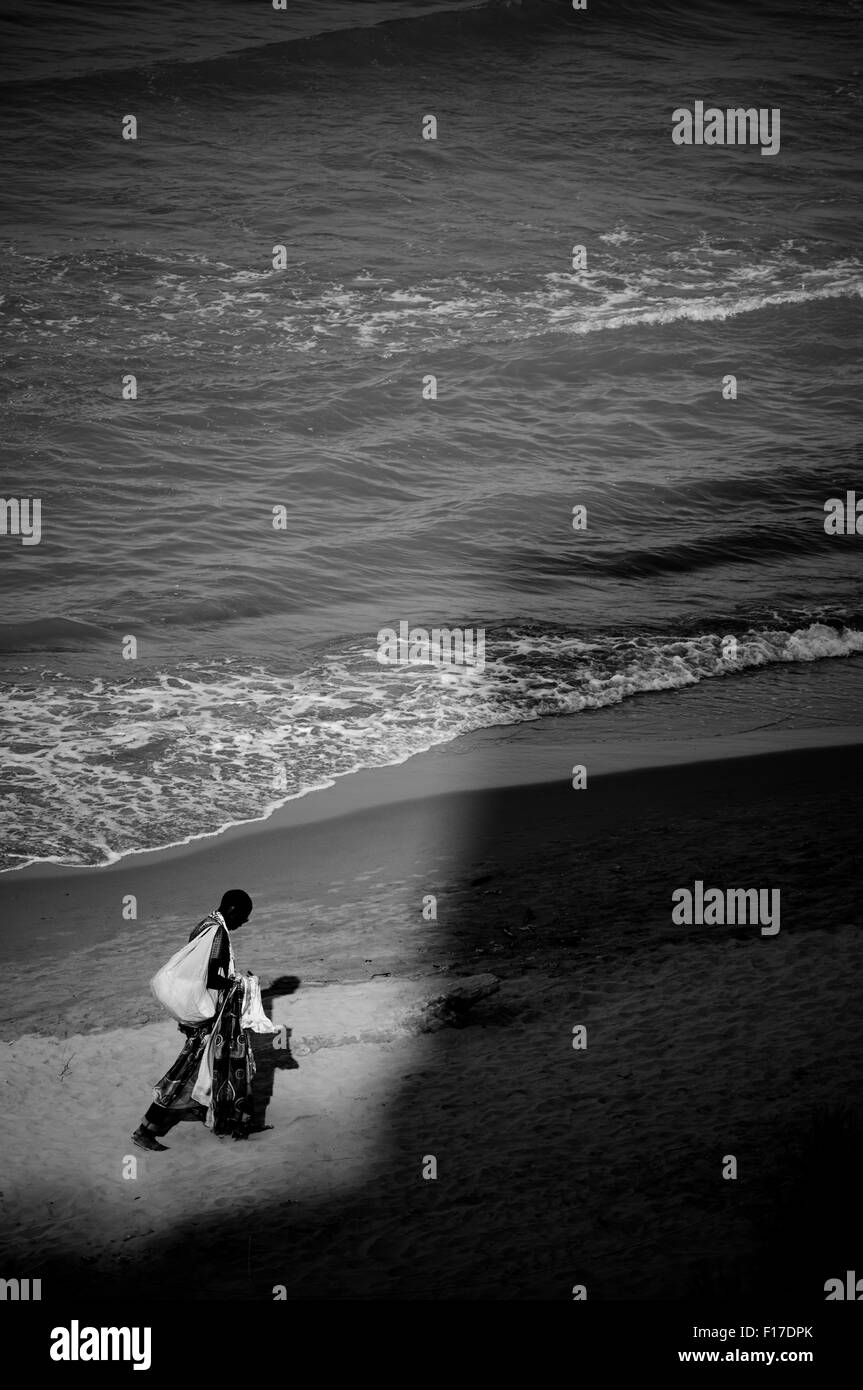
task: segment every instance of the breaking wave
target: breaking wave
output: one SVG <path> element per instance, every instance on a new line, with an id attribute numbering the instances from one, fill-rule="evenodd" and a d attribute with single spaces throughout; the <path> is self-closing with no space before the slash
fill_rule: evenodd
<path id="1" fill-rule="evenodd" d="M 606 707 L 645 693 L 672 690 L 778 663 L 808 663 L 863 653 L 863 629 L 853 624 L 812 621 L 796 627 L 777 618 L 774 625 L 698 632 L 689 635 L 598 633 L 588 638 L 548 624 L 501 625 L 487 630 L 484 668 L 379 665 L 373 638 L 344 643 L 300 672 L 251 669 L 235 661 L 190 663 L 179 673 L 140 674 L 123 681 L 77 679 L 42 671 L 39 681 L 18 680 L 0 699 L 3 742 L 4 870 L 39 862 L 67 865 L 106 865 L 136 851 L 182 844 L 244 822 L 266 819 L 281 805 L 361 769 L 395 764 L 471 731 Z"/>

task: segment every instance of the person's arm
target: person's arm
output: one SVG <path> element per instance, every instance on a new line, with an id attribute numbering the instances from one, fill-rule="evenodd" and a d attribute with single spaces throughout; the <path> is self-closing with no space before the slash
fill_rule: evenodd
<path id="1" fill-rule="evenodd" d="M 229 983 L 230 955 L 229 939 L 226 929 L 220 926 L 214 935 L 212 944 L 208 969 L 207 988 L 218 991 L 225 989 Z"/>

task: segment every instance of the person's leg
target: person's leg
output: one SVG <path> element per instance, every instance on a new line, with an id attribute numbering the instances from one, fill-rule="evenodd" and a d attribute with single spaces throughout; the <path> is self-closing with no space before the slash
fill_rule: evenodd
<path id="1" fill-rule="evenodd" d="M 140 1147 L 148 1148 L 154 1151 L 166 1151 L 167 1147 L 157 1141 L 171 1130 L 181 1117 L 172 1113 L 154 1102 L 149 1108 L 137 1129 L 132 1136 L 134 1142 Z"/>
<path id="2" fill-rule="evenodd" d="M 153 1151 L 167 1151 L 168 1146 L 160 1143 L 157 1137 L 157 1132 L 145 1119 L 132 1134 L 132 1141 L 136 1146 Z"/>
<path id="3" fill-rule="evenodd" d="M 243 1029 L 241 1023 L 241 1006 L 242 994 L 238 992 L 231 1001 L 231 1009 L 223 1016 L 219 1045 L 216 1049 L 213 1064 L 214 1123 L 213 1134 L 220 1136 L 229 1135 L 235 1139 L 246 1139 L 252 1129 L 253 1095 L 253 1082 L 256 1068 L 248 1030 Z"/>
<path id="4" fill-rule="evenodd" d="M 201 1055 L 206 1044 L 209 1026 L 194 1030 L 180 1026 L 187 1040 L 174 1064 L 156 1086 L 155 1093 L 159 1098 L 152 1103 L 132 1137 L 137 1146 L 155 1151 L 166 1151 L 167 1147 L 157 1141 L 183 1119 L 201 1119 L 207 1112 L 191 1098 Z"/>

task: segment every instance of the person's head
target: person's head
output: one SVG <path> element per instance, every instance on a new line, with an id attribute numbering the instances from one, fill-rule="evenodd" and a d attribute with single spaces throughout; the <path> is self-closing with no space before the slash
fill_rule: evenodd
<path id="1" fill-rule="evenodd" d="M 228 929 L 232 931 L 242 926 L 250 917 L 253 906 L 250 896 L 244 890 L 234 889 L 224 893 L 220 903 L 219 910 Z"/>

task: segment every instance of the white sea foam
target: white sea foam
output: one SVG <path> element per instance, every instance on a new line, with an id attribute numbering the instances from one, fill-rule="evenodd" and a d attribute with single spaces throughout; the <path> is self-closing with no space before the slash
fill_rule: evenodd
<path id="1" fill-rule="evenodd" d="M 415 667 L 380 668 L 374 642 L 348 644 L 301 673 L 287 674 L 203 664 L 114 684 L 61 677 L 12 688 L 0 701 L 3 752 L 5 868 L 41 861 L 63 864 L 106 864 L 138 849 L 187 842 L 238 823 L 265 818 L 282 804 L 362 768 L 394 764 L 472 730 L 611 706 L 644 692 L 672 690 L 779 662 L 811 662 L 863 652 L 863 631 L 814 622 L 799 628 L 763 627 L 738 634 L 735 656 L 727 655 L 720 632 L 682 637 L 603 635 L 587 638 L 550 630 L 488 630 L 485 671 L 444 671 Z"/>
<path id="2" fill-rule="evenodd" d="M 668 326 L 678 322 L 715 322 L 773 309 L 863 296 L 863 263 L 849 257 L 818 265 L 791 241 L 750 255 L 711 244 L 703 235 L 685 248 L 645 250 L 641 238 L 620 227 L 598 238 L 612 249 L 592 257 L 588 270 L 563 270 L 532 276 L 527 272 L 505 278 L 457 275 L 410 284 L 369 276 L 326 284 L 316 283 L 302 265 L 285 274 L 267 268 L 230 267 L 219 261 L 189 263 L 153 256 L 159 268 L 151 283 L 146 312 L 169 326 L 179 351 L 194 355 L 207 346 L 206 333 L 265 351 L 351 353 L 357 346 L 386 354 L 477 343 L 522 341 L 553 333 L 579 335 Z M 110 316 L 58 315 L 52 287 L 70 269 L 66 261 L 46 261 L 43 277 L 47 297 L 44 305 L 23 298 L 10 315 L 10 323 L 24 324 L 35 339 L 73 337 L 77 346 L 97 346 L 99 332 L 114 333 L 114 318 L 141 312 L 136 293 L 122 279 L 105 294 Z M 156 325 L 143 322 L 140 337 L 146 343 Z M 82 338 L 82 327 L 93 324 L 98 336 Z"/>

